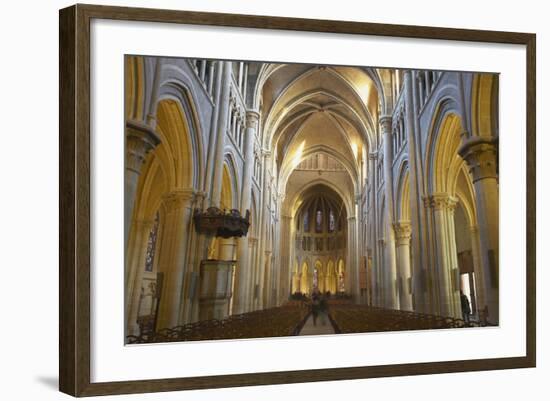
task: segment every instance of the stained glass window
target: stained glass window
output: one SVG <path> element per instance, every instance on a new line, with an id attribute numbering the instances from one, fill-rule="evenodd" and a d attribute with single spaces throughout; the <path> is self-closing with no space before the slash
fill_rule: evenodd
<path id="1" fill-rule="evenodd" d="M 317 210 L 316 217 L 316 230 L 317 232 L 321 232 L 322 230 L 322 212 L 321 210 Z"/>
<path id="2" fill-rule="evenodd" d="M 145 261 L 145 271 L 152 272 L 153 268 L 155 253 L 157 239 L 158 231 L 159 216 L 157 212 L 153 225 L 150 231 L 147 244 L 146 256 Z"/>
<path id="3" fill-rule="evenodd" d="M 306 210 L 303 216 L 303 228 L 305 232 L 308 232 L 309 230 L 309 214 L 307 210 Z"/>
<path id="4" fill-rule="evenodd" d="M 335 230 L 335 218 L 334 214 L 332 210 L 330 210 L 329 215 L 329 231 L 332 232 Z"/>

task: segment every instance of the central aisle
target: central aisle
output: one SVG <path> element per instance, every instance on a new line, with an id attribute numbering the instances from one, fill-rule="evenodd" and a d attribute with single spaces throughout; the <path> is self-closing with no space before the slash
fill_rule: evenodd
<path id="1" fill-rule="evenodd" d="M 313 317 L 314 316 L 310 315 L 307 320 L 300 332 L 299 335 L 314 335 L 331 334 L 335 334 L 334 329 L 326 313 L 319 313 L 317 320 L 316 325 L 313 324 Z"/>

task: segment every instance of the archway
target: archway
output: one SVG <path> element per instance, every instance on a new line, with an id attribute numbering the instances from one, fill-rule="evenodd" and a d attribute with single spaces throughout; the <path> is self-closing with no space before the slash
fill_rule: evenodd
<path id="1" fill-rule="evenodd" d="M 460 190 L 462 194 L 468 194 L 471 199 L 468 203 L 471 209 L 474 202 L 471 177 L 466 172 L 466 162 L 458 153 L 461 143 L 462 123 L 460 117 L 453 112 L 447 111 L 440 119 L 440 123 L 433 144 L 432 153 L 427 155 L 430 168 L 430 180 L 427 184 L 431 190 L 429 204 L 433 218 L 432 230 L 435 243 L 433 254 L 434 265 L 432 271 L 434 287 L 430 290 L 437 301 L 436 312 L 445 316 L 462 317 L 460 298 L 460 289 L 461 277 L 458 258 L 456 232 L 456 212 L 459 201 L 458 195 Z M 469 238 L 473 235 L 461 229 L 460 235 Z"/>
<path id="2" fill-rule="evenodd" d="M 181 299 L 182 287 L 174 283 L 183 280 L 187 263 L 187 253 L 179 250 L 180 246 L 191 240 L 187 229 L 191 218 L 191 206 L 194 196 L 194 163 L 192 147 L 192 127 L 194 123 L 188 120 L 179 102 L 172 99 L 166 99 L 159 102 L 156 109 L 156 130 L 161 142 L 147 157 L 138 182 L 126 257 L 126 293 L 127 333 L 136 333 L 138 318 L 152 315 L 151 310 L 158 311 L 156 318 L 158 327 L 170 327 L 177 324 L 179 317 L 177 313 Z M 158 308 L 143 307 L 143 300 L 152 296 L 160 297 Z M 156 286 L 158 274 L 163 275 L 165 284 L 160 294 L 152 293 L 160 290 Z M 151 253 L 150 242 L 153 236 L 155 240 L 154 254 Z M 153 256 L 153 264 L 145 262 Z"/>
<path id="3" fill-rule="evenodd" d="M 338 278 L 334 261 L 347 254 L 348 228 L 347 212 L 343 200 L 337 192 L 323 184 L 317 184 L 303 190 L 296 199 L 297 209 L 294 215 L 294 236 L 289 243 L 293 246 L 295 255 L 302 260 L 314 260 L 313 269 L 309 272 L 311 279 L 309 291 L 330 292 L 334 294 L 339 291 Z"/>

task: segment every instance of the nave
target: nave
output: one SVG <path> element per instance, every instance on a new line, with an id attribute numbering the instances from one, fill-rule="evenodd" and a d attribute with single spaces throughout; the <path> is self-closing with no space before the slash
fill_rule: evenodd
<path id="1" fill-rule="evenodd" d="M 312 331 L 311 304 L 315 293 L 326 295 L 331 326 L 338 333 L 499 325 L 498 75 L 488 73 L 313 65 L 133 56 L 126 56 L 126 96 L 125 245 L 125 334 L 128 343 L 284 336 Z"/>

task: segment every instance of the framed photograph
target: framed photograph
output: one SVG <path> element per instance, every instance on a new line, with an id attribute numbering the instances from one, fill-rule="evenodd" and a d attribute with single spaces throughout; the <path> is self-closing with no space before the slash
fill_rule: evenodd
<path id="1" fill-rule="evenodd" d="M 60 11 L 60 390 L 74 396 L 84 396 L 534 367 L 536 359 L 535 268 L 535 34 L 85 5 L 75 5 Z"/>

